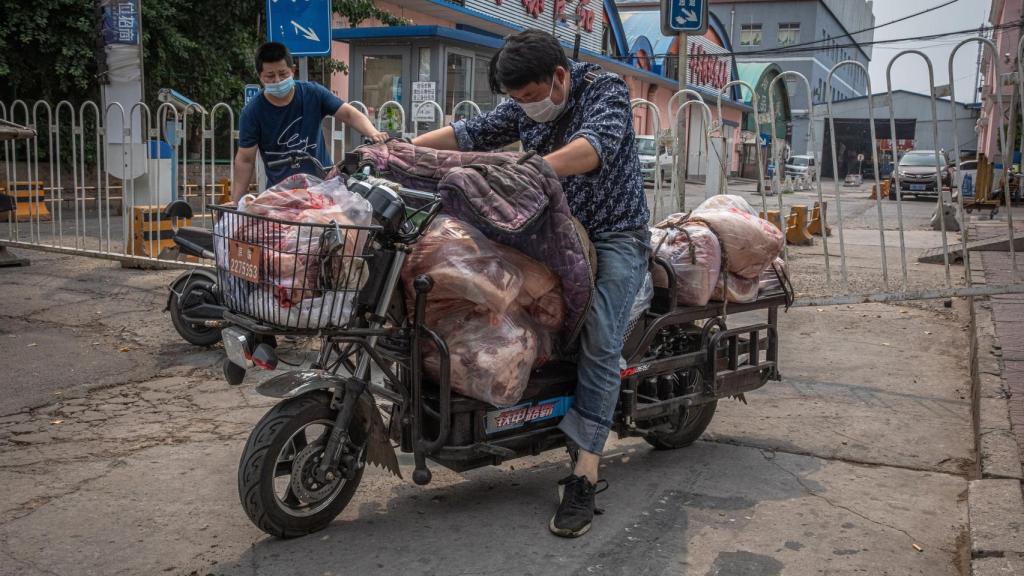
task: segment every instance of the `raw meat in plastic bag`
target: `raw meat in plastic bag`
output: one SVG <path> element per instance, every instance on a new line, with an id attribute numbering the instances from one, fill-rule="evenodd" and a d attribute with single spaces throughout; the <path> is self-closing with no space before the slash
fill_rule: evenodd
<path id="1" fill-rule="evenodd" d="M 506 314 L 493 312 L 469 302 L 453 300 L 433 308 L 427 323 L 445 339 L 450 353 L 450 381 L 454 391 L 502 408 L 513 405 L 520 400 L 528 384 L 530 372 L 541 355 L 541 342 L 529 321 L 520 313 Z M 427 375 L 436 381 L 440 376 L 440 356 L 431 344 L 424 346 L 424 365 Z"/>
<path id="2" fill-rule="evenodd" d="M 372 223 L 372 208 L 366 199 L 349 191 L 340 179 L 321 180 L 304 174 L 295 174 L 258 195 L 248 194 L 239 201 L 239 212 L 264 218 L 247 218 L 230 213 L 223 214 L 215 227 L 218 268 L 227 269 L 228 240 L 260 246 L 259 284 L 230 277 L 225 289 L 228 303 L 246 303 L 243 307 L 261 319 L 292 327 L 317 328 L 346 321 L 352 305 L 341 306 L 338 290 L 354 291 L 362 287 L 366 278 L 365 261 L 361 255 L 369 232 L 350 228 L 354 226 L 366 226 Z M 310 226 L 297 224 L 319 224 L 327 226 Z"/>
<path id="3" fill-rule="evenodd" d="M 252 292 L 249 296 L 249 309 L 260 318 L 277 325 L 300 329 L 316 329 L 332 326 L 344 326 L 351 316 L 357 301 L 357 291 L 324 291 L 321 296 L 301 300 L 294 304 L 282 301 L 261 289 Z"/>
<path id="4" fill-rule="evenodd" d="M 755 301 L 758 297 L 760 278 L 748 279 L 729 272 L 721 274 L 712 296 L 712 300 L 736 303 L 747 303 Z"/>
<path id="5" fill-rule="evenodd" d="M 758 216 L 758 212 L 751 206 L 747 200 L 740 196 L 727 194 L 718 194 L 708 198 L 692 211 L 692 215 L 696 215 L 703 211 L 721 209 L 736 209 L 756 217 Z"/>
<path id="6" fill-rule="evenodd" d="M 505 260 L 520 271 L 523 280 L 516 301 L 540 327 L 553 331 L 559 330 L 562 326 L 565 314 L 565 307 L 562 295 L 562 283 L 557 275 L 538 261 L 512 248 L 495 243 L 494 246 Z"/>
<path id="7" fill-rule="evenodd" d="M 723 260 L 728 271 L 745 278 L 757 279 L 763 269 L 769 265 L 779 254 L 783 247 L 784 237 L 781 231 L 768 221 L 736 208 L 704 210 L 691 216 L 685 221 L 689 224 L 703 225 L 711 229 L 717 236 L 723 253 Z"/>
<path id="8" fill-rule="evenodd" d="M 666 226 L 651 229 L 651 246 L 657 256 L 670 263 L 676 278 L 676 299 L 678 303 L 688 306 L 702 306 L 708 304 L 719 278 L 721 263 L 721 251 L 717 237 L 706 227 L 686 224 L 679 220 L 667 221 L 658 226 Z"/>
<path id="9" fill-rule="evenodd" d="M 499 314 L 504 312 L 516 301 L 523 283 L 523 276 L 519 269 L 504 260 L 494 244 L 473 227 L 450 217 L 438 216 L 416 244 L 413 253 L 407 258 L 402 271 L 407 297 L 412 298 L 415 293 L 412 287 L 413 280 L 420 274 L 429 273 L 434 281 L 434 287 L 429 296 L 429 300 L 464 300 L 484 306 L 488 310 Z"/>

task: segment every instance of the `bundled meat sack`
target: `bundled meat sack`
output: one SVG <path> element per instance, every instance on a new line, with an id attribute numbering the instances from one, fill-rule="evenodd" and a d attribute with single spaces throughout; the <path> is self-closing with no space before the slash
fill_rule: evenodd
<path id="1" fill-rule="evenodd" d="M 708 198 L 694 209 L 692 214 L 698 214 L 703 211 L 710 210 L 727 209 L 734 209 L 742 211 L 754 216 L 758 216 L 758 212 L 742 197 L 737 195 L 723 194 L 718 194 Z"/>
<path id="2" fill-rule="evenodd" d="M 259 247 L 259 283 L 253 283 L 230 276 L 224 290 L 230 304 L 243 312 L 280 325 L 304 328 L 318 328 L 348 320 L 354 292 L 366 282 L 366 272 L 362 252 L 369 232 L 350 226 L 368 226 L 372 221 L 372 209 L 366 199 L 348 191 L 341 179 L 321 180 L 299 173 L 288 178 L 258 195 L 248 194 L 239 201 L 238 211 L 262 218 L 246 218 L 230 213 L 224 213 L 215 228 L 218 267 L 229 269 L 228 246 L 231 240 Z"/>
<path id="3" fill-rule="evenodd" d="M 651 228 L 651 246 L 656 255 L 669 263 L 673 269 L 676 280 L 676 299 L 678 303 L 688 306 L 703 306 L 710 300 L 720 273 L 721 252 L 718 240 L 710 230 L 703 226 L 689 225 L 675 219 L 672 223 L 664 222 L 657 228 Z"/>
<path id="4" fill-rule="evenodd" d="M 523 274 L 518 268 L 504 260 L 497 246 L 471 226 L 449 216 L 438 216 L 417 243 L 403 266 L 402 277 L 406 287 L 406 296 L 411 299 L 415 293 L 412 287 L 413 280 L 420 274 L 429 273 L 434 281 L 434 287 L 429 296 L 431 301 L 452 300 L 463 300 L 477 304 L 494 313 L 503 313 L 516 301 L 523 283 Z"/>
<path id="5" fill-rule="evenodd" d="M 758 296 L 760 278 L 751 279 L 736 275 L 731 272 L 726 272 L 721 274 L 712 295 L 712 300 L 733 303 L 747 303 L 755 301 Z"/>
<path id="6" fill-rule="evenodd" d="M 732 206 L 727 208 L 717 208 L 695 211 L 685 218 L 687 223 L 705 226 L 715 233 L 721 245 L 725 266 L 728 271 L 745 278 L 756 279 L 760 274 L 779 254 L 783 248 L 784 237 L 781 231 L 769 222 L 741 208 Z M 673 215 L 670 219 L 678 217 L 683 215 Z"/>
<path id="7" fill-rule="evenodd" d="M 522 311 L 497 314 L 468 302 L 454 300 L 435 303 L 426 323 L 446 340 L 450 354 L 450 383 L 456 392 L 488 403 L 498 407 L 506 407 L 518 403 L 528 384 L 531 370 L 547 356 L 545 340 Z M 427 375 L 436 380 L 440 377 L 440 358 L 435 348 L 429 345 L 424 347 L 424 365 Z"/>
<path id="8" fill-rule="evenodd" d="M 453 389 L 462 394 L 498 406 L 509 406 L 519 401 L 528 383 L 530 370 L 544 362 L 550 354 L 553 337 L 563 325 L 565 310 L 559 278 L 539 262 L 513 249 L 488 240 L 475 228 L 452 217 L 439 216 L 417 243 L 403 267 L 402 277 L 411 311 L 414 297 L 412 282 L 419 274 L 430 274 L 435 286 L 428 295 L 425 323 L 445 339 L 450 351 L 450 376 Z M 433 346 L 427 343 L 423 349 L 426 374 L 435 380 L 440 377 L 440 358 Z"/>

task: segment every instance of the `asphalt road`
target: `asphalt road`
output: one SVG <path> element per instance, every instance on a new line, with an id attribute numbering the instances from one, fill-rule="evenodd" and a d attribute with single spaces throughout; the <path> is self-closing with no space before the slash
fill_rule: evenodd
<path id="1" fill-rule="evenodd" d="M 287 542 L 268 538 L 249 523 L 237 499 L 236 466 L 248 432 L 272 402 L 254 394 L 252 379 L 236 389 L 225 385 L 219 374 L 220 350 L 197 350 L 179 341 L 161 310 L 170 273 L 125 270 L 110 262 L 30 252 L 32 267 L 0 269 L 0 348 L 6 363 L 0 427 L 0 574 L 385 574 L 662 574 L 725 575 L 828 574 L 957 575 L 965 569 L 966 475 L 974 464 L 968 387 L 966 315 L 961 302 L 947 310 L 937 303 L 791 309 L 781 320 L 781 369 L 785 379 L 746 396 L 748 404 L 723 400 L 706 436 L 689 449 L 657 453 L 640 440 L 612 441 L 602 470 L 612 488 L 598 498 L 605 511 L 587 537 L 569 542 L 550 536 L 545 526 L 556 504 L 555 482 L 569 471 L 563 453 L 551 453 L 459 475 L 434 465 L 434 482 L 424 489 L 410 483 L 411 459 L 402 456 L 403 481 L 372 467 L 351 504 L 329 528 L 315 535 Z M 923 279 L 941 282 L 941 266 L 917 270 Z M 810 251 L 804 261 L 813 276 L 820 263 Z M 876 250 L 865 231 L 864 251 Z"/>

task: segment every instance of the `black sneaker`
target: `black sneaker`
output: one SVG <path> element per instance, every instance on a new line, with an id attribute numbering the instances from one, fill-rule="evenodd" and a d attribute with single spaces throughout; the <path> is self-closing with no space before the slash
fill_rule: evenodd
<path id="1" fill-rule="evenodd" d="M 580 477 L 572 474 L 558 482 L 561 495 L 561 501 L 557 510 L 549 524 L 549 528 L 554 535 L 572 538 L 581 536 L 589 531 L 595 513 L 601 513 L 595 507 L 595 495 L 607 489 L 608 483 L 603 479 L 592 485 L 585 477 Z"/>

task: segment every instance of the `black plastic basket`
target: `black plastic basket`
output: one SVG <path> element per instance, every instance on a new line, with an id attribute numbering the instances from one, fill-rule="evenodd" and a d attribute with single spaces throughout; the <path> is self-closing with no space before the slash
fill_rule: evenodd
<path id="1" fill-rule="evenodd" d="M 224 306 L 232 313 L 243 315 L 280 328 L 282 332 L 314 332 L 331 328 L 342 328 L 348 325 L 357 307 L 359 292 L 368 281 L 370 256 L 379 227 L 295 222 L 244 213 L 232 207 L 214 206 L 218 216 L 214 231 L 214 251 Z"/>

